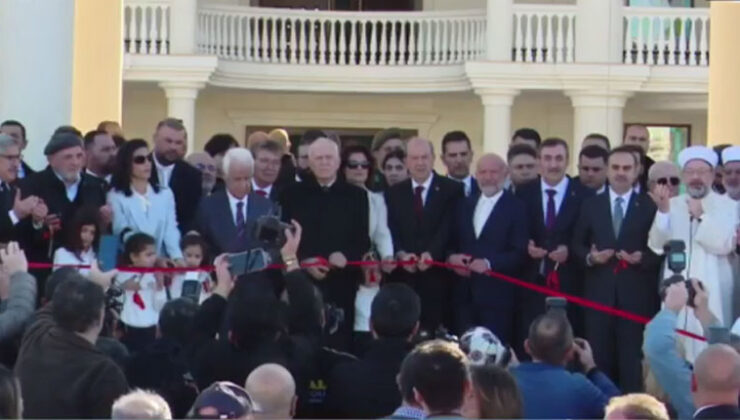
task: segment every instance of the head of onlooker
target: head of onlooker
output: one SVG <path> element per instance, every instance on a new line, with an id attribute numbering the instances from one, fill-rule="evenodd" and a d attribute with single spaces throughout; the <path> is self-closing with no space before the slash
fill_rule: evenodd
<path id="1" fill-rule="evenodd" d="M 62 179 L 65 184 L 74 184 L 79 180 L 82 169 L 84 165 L 85 155 L 81 138 L 75 134 L 67 133 L 61 133 L 53 135 L 44 150 L 44 154 L 46 155 L 49 165 L 56 174 Z"/>
<path id="2" fill-rule="evenodd" d="M 238 200 L 242 200 L 251 190 L 251 180 L 254 174 L 254 160 L 250 151 L 243 148 L 232 148 L 226 152 L 223 161 L 224 179 L 227 192 Z"/>
<path id="3" fill-rule="evenodd" d="M 565 178 L 568 165 L 569 157 L 568 146 L 564 139 L 556 138 L 548 138 L 541 143 L 539 151 L 539 165 L 542 178 L 547 185 L 552 186 L 556 186 Z"/>
<path id="4" fill-rule="evenodd" d="M 722 182 L 724 189 L 728 196 L 734 200 L 739 201 L 740 199 L 740 146 L 729 146 L 722 151 L 722 159 L 723 165 L 722 170 L 717 170 L 717 172 L 723 172 Z"/>
<path id="5" fill-rule="evenodd" d="M 180 242 L 180 246 L 185 264 L 188 267 L 202 267 L 205 262 L 209 260 L 207 253 L 207 244 L 203 237 L 196 233 L 191 233 L 183 236 Z"/>
<path id="6" fill-rule="evenodd" d="M 400 149 L 395 149 L 386 154 L 382 166 L 382 172 L 388 185 L 391 186 L 408 179 L 409 173 L 405 165 L 406 154 L 404 150 Z"/>
<path id="7" fill-rule="evenodd" d="M 486 197 L 492 197 L 503 190 L 508 173 L 507 165 L 501 157 L 495 154 L 486 154 L 480 157 L 476 165 L 476 178 L 482 195 Z"/>
<path id="8" fill-rule="evenodd" d="M 697 199 L 701 199 L 711 192 L 711 188 L 714 180 L 714 168 L 716 167 L 718 160 L 716 153 L 711 149 L 705 146 L 691 146 L 682 150 L 679 154 L 678 159 L 679 165 L 682 169 L 682 180 L 686 188 L 687 194 L 692 198 Z"/>
<path id="9" fill-rule="evenodd" d="M 453 415 L 459 416 L 466 396 L 470 388 L 466 356 L 456 344 L 441 340 L 432 340 L 421 344 L 406 356 L 401 365 L 399 382 L 401 387 L 401 393 L 404 397 L 411 393 L 416 404 L 422 408 L 428 417 L 436 416 Z"/>
<path id="10" fill-rule="evenodd" d="M 373 156 L 369 150 L 365 146 L 358 144 L 346 146 L 342 152 L 342 161 L 340 170 L 346 181 L 351 184 L 367 189 L 369 188 L 372 181 L 375 168 L 375 164 Z"/>
<path id="11" fill-rule="evenodd" d="M 609 155 L 608 150 L 596 145 L 593 145 L 582 148 L 579 154 L 578 171 L 581 184 L 595 191 L 601 191 L 605 185 L 607 177 L 607 162 Z"/>
<path id="12" fill-rule="evenodd" d="M 699 354 L 695 360 L 691 383 L 691 390 L 695 407 L 699 410 L 711 406 L 738 406 L 738 396 L 740 392 L 740 354 L 730 346 L 725 344 L 712 344 Z"/>
<path id="13" fill-rule="evenodd" d="M 99 123 L 97 127 L 97 131 L 103 131 L 107 133 L 113 137 L 119 137 L 123 138 L 125 137 L 123 133 L 122 128 L 118 122 L 106 120 Z"/>
<path id="14" fill-rule="evenodd" d="M 320 185 L 325 186 L 329 186 L 336 180 L 338 171 L 340 164 L 339 147 L 337 143 L 327 138 L 323 137 L 315 140 L 309 147 L 308 154 L 308 160 L 309 168 Z"/>
<path id="15" fill-rule="evenodd" d="M 81 264 L 83 260 L 82 254 L 98 249 L 101 235 L 99 210 L 93 207 L 83 207 L 75 213 L 72 223 L 71 229 L 67 230 L 67 239 L 65 237 L 64 248 L 77 257 Z"/>
<path id="16" fill-rule="evenodd" d="M 678 195 L 681 182 L 680 171 L 677 165 L 670 161 L 658 161 L 652 165 L 648 173 L 648 190 L 651 192 L 656 185 L 664 185 L 669 189 L 670 197 L 674 197 Z"/>
<path id="17" fill-rule="evenodd" d="M 0 418 L 7 419 L 18 419 L 22 418 L 23 404 L 21 393 L 20 383 L 12 370 L 0 365 Z"/>
<path id="18" fill-rule="evenodd" d="M 127 264 L 133 267 L 147 268 L 151 268 L 155 266 L 157 255 L 154 238 L 148 234 L 140 232 L 127 236 L 124 246 L 124 256 Z"/>
<path id="19" fill-rule="evenodd" d="M 405 144 L 400 128 L 389 128 L 377 132 L 374 136 L 371 143 L 371 149 L 376 161 L 378 165 L 382 164 L 387 154 L 394 150 L 399 149 L 404 150 Z M 383 167 L 379 166 L 378 168 L 382 173 Z"/>
<path id="20" fill-rule="evenodd" d="M 371 304 L 370 325 L 371 332 L 375 338 L 398 338 L 409 340 L 413 338 L 418 330 L 421 307 L 420 298 L 414 290 L 405 284 L 401 283 L 389 283 L 381 287 Z"/>
<path id="21" fill-rule="evenodd" d="M 168 166 L 181 159 L 186 151 L 188 134 L 182 120 L 174 118 L 166 118 L 158 123 L 153 136 L 154 148 L 154 157 L 159 164 L 163 166 Z"/>
<path id="22" fill-rule="evenodd" d="M 113 404 L 111 414 L 111 419 L 115 420 L 136 419 L 163 419 L 167 420 L 172 418 L 171 410 L 167 402 L 159 395 L 153 392 L 138 389 L 130 392 L 118 398 Z"/>
<path id="23" fill-rule="evenodd" d="M 237 148 L 239 145 L 235 138 L 229 134 L 224 134 L 222 133 L 213 135 L 204 146 L 204 151 L 210 155 L 216 162 L 217 174 L 218 178 L 223 178 L 223 167 L 222 165 L 223 159 L 227 151 L 233 148 Z"/>
<path id="24" fill-rule="evenodd" d="M 18 121 L 14 120 L 6 120 L 0 124 L 0 134 L 4 134 L 9 136 L 13 138 L 16 142 L 21 151 L 25 149 L 27 145 L 26 130 L 24 125 Z"/>
<path id="25" fill-rule="evenodd" d="M 250 149 L 261 142 L 266 141 L 270 139 L 268 133 L 261 131 L 255 131 L 248 136 L 245 144 L 246 148 Z"/>
<path id="26" fill-rule="evenodd" d="M 276 128 L 269 132 L 268 135 L 269 140 L 276 142 L 281 148 L 282 153 L 286 153 L 290 150 L 292 145 L 290 139 L 288 132 L 284 129 L 280 128 Z"/>
<path id="27" fill-rule="evenodd" d="M 583 140 L 581 145 L 581 149 L 591 146 L 599 146 L 607 151 L 611 150 L 611 145 L 608 137 L 602 134 L 598 133 L 591 133 L 586 136 Z"/>
<path id="28" fill-rule="evenodd" d="M 521 128 L 517 130 L 512 134 L 511 145 L 525 144 L 531 147 L 535 151 L 539 150 L 542 140 L 540 134 L 535 130 L 531 128 Z"/>
<path id="29" fill-rule="evenodd" d="M 294 418 L 297 400 L 295 382 L 290 372 L 281 365 L 269 363 L 261 365 L 252 371 L 247 378 L 245 388 L 252 401 L 252 415 L 255 420 L 272 419 L 285 419 Z"/>
<path id="30" fill-rule="evenodd" d="M 297 151 L 297 164 L 299 169 L 305 171 L 309 169 L 309 148 L 313 142 L 320 138 L 326 138 L 326 134 L 320 130 L 308 130 L 303 133 Z"/>
<path id="31" fill-rule="evenodd" d="M 148 144 L 142 139 L 134 139 L 125 143 L 116 156 L 116 164 L 111 181 L 111 185 L 114 190 L 123 192 L 127 196 L 133 195 L 132 186 L 139 185 L 149 185 L 156 192 L 160 191 L 158 184 L 150 180 L 152 169 L 152 163 L 149 157 L 149 151 Z"/>
<path id="32" fill-rule="evenodd" d="M 83 277 L 77 273 L 72 273 L 57 285 L 53 293 L 52 315 L 57 326 L 63 330 L 78 335 L 92 344 L 95 343 L 104 325 L 105 293 L 99 285 Z"/>
<path id="33" fill-rule="evenodd" d="M 86 156 L 86 168 L 89 173 L 99 178 L 104 178 L 111 174 L 115 168 L 117 148 L 112 136 L 104 131 L 94 130 L 85 134 L 84 141 Z"/>
<path id="34" fill-rule="evenodd" d="M 433 164 L 435 155 L 433 145 L 429 140 L 418 137 L 407 140 L 406 149 L 406 166 L 413 181 L 419 184 L 423 184 L 432 176 Z"/>
<path id="35" fill-rule="evenodd" d="M 75 127 L 71 125 L 63 125 L 56 128 L 53 134 L 71 134 L 76 136 L 80 138 L 83 136 L 81 131 Z"/>
<path id="36" fill-rule="evenodd" d="M 492 364 L 486 364 L 478 366 L 471 366 L 470 371 L 470 376 L 472 387 L 472 392 L 468 394 L 462 413 L 464 417 L 469 418 L 496 419 L 495 418 L 505 419 L 523 418 L 523 401 L 516 382 L 512 375 L 505 368 Z"/>
<path id="37" fill-rule="evenodd" d="M 528 337 L 525 341 L 525 350 L 531 357 L 534 362 L 539 362 L 559 366 L 564 366 L 571 359 L 574 345 L 574 337 L 573 330 L 566 316 L 557 312 L 549 311 L 535 319 L 530 326 Z"/>
<path id="38" fill-rule="evenodd" d="M 638 162 L 634 154 L 622 146 L 612 150 L 608 155 L 608 168 L 607 172 L 610 188 L 616 193 L 621 196 L 627 193 L 633 186 L 638 177 Z"/>
<path id="39" fill-rule="evenodd" d="M 713 186 L 713 190 L 719 194 L 724 194 L 726 191 L 723 183 L 724 169 L 724 164 L 723 151 L 732 145 L 729 144 L 723 144 L 712 147 L 718 157 L 718 164 L 715 171 L 715 178 Z"/>
<path id="40" fill-rule="evenodd" d="M 76 278 L 79 274 L 78 270 L 72 267 L 64 266 L 53 271 L 46 280 L 44 287 L 44 294 L 42 300 L 42 305 L 52 301 L 53 296 L 57 286 L 69 278 L 74 277 Z M 2 270 L 0 270 L 0 276 L 2 276 Z"/>
<path id="41" fill-rule="evenodd" d="M 448 176 L 461 181 L 470 176 L 470 168 L 473 158 L 473 153 L 470 140 L 464 131 L 452 131 L 445 134 L 442 140 L 442 160 L 446 167 L 448 172 Z"/>
<path id="42" fill-rule="evenodd" d="M 638 146 L 643 150 L 643 154 L 647 154 L 649 150 L 650 142 L 650 134 L 646 126 L 639 124 L 634 124 L 628 126 L 625 131 L 623 142 L 624 145 L 634 145 Z"/>
<path id="43" fill-rule="evenodd" d="M 610 420 L 667 420 L 670 418 L 666 406 L 654 397 L 650 395 L 642 393 L 635 393 L 616 397 L 611 399 L 605 410 L 605 419 Z"/>
<path id="44" fill-rule="evenodd" d="M 186 161 L 201 172 L 202 176 L 202 190 L 204 195 L 208 195 L 212 192 L 217 180 L 217 165 L 215 160 L 207 152 L 194 152 L 187 156 Z"/>
<path id="45" fill-rule="evenodd" d="M 511 145 L 507 153 L 507 160 L 510 173 L 510 181 L 515 188 L 536 179 L 538 175 L 538 161 L 537 150 L 532 148 L 526 144 Z"/>
<path id="46" fill-rule="evenodd" d="M 10 185 L 16 181 L 22 158 L 20 144 L 12 137 L 6 134 L 0 134 L 0 181 L 4 184 Z"/>
<path id="47" fill-rule="evenodd" d="M 183 347 L 191 342 L 193 338 L 194 321 L 199 308 L 198 304 L 193 300 L 181 297 L 167 302 L 161 309 L 158 322 L 158 330 L 161 337 L 172 341 Z"/>
<path id="48" fill-rule="evenodd" d="M 254 183 L 260 188 L 266 188 L 272 186 L 277 180 L 280 173 L 282 158 L 284 149 L 277 141 L 267 140 L 256 145 L 250 149 L 254 159 Z"/>
<path id="49" fill-rule="evenodd" d="M 625 150 L 630 151 L 634 155 L 637 160 L 639 165 L 638 173 L 641 178 L 646 168 L 645 162 L 646 156 L 644 150 L 640 146 L 633 144 L 624 144 L 619 146 Z"/>
<path id="50" fill-rule="evenodd" d="M 200 393 L 187 415 L 186 418 L 191 419 L 250 419 L 252 410 L 252 401 L 248 393 L 242 387 L 230 382 L 223 381 L 219 382 L 215 382 Z"/>

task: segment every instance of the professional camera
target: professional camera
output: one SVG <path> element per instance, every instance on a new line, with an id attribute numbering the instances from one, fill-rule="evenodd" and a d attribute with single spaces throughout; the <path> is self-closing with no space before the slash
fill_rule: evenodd
<path id="1" fill-rule="evenodd" d="M 257 219 L 254 230 L 251 233 L 253 242 L 260 244 L 261 248 L 256 248 L 245 252 L 234 254 L 228 256 L 231 274 L 237 276 L 263 270 L 273 261 L 278 259 L 280 250 L 286 241 L 285 230 L 292 229 L 292 225 L 285 223 L 280 220 L 280 211 L 279 208 L 275 213 L 262 216 Z"/>
<path id="2" fill-rule="evenodd" d="M 676 283 L 684 282 L 688 291 L 688 305 L 694 308 L 694 301 L 696 296 L 696 292 L 691 281 L 684 278 L 681 273 L 685 270 L 687 259 L 685 249 L 685 242 L 681 240 L 671 240 L 665 245 L 664 250 L 666 257 L 668 269 L 672 272 L 672 275 L 661 282 L 659 288 L 659 292 L 661 300 L 665 299 L 667 288 Z"/>

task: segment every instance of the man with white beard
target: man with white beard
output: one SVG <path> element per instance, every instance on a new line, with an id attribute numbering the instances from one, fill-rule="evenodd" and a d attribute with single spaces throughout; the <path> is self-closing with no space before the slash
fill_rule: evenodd
<path id="1" fill-rule="evenodd" d="M 733 319 L 732 307 L 734 283 L 730 256 L 734 253 L 736 245 L 736 230 L 738 222 L 738 205 L 729 198 L 711 190 L 718 158 L 713 150 L 704 146 L 692 146 L 681 151 L 678 158 L 687 192 L 671 199 L 666 185 L 657 185 L 650 193 L 658 208 L 649 236 L 648 245 L 656 254 L 663 254 L 665 245 L 671 240 L 681 240 L 685 242 L 687 259 L 686 268 L 681 274 L 686 278 L 695 278 L 700 280 L 710 296 L 709 309 L 724 326 L 731 326 Z M 703 335 L 703 330 L 691 308 L 683 310 L 679 316 L 678 327 Z M 707 344 L 696 340 L 689 340 L 685 343 L 687 359 L 692 361 Z M 666 267 L 664 277 L 670 277 L 672 273 Z"/>

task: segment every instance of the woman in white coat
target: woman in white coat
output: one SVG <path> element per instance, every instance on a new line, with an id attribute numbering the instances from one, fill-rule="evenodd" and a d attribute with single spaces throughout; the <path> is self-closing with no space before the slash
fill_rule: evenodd
<path id="1" fill-rule="evenodd" d="M 181 236 L 177 224 L 174 195 L 170 189 L 160 187 L 150 181 L 152 167 L 148 145 L 144 140 L 135 139 L 124 143 L 117 155 L 117 166 L 111 181 L 112 189 L 108 196 L 108 202 L 112 208 L 113 216 L 112 221 L 113 233 L 124 242 L 129 235 L 139 232 L 146 233 L 155 238 L 155 248 L 159 256 L 182 262 L 182 254 L 179 244 Z"/>

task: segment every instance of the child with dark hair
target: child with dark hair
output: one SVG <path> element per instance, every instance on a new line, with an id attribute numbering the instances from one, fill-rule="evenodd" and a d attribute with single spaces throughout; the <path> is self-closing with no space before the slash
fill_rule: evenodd
<path id="1" fill-rule="evenodd" d="M 139 352 L 155 339 L 157 326 L 159 319 L 159 313 L 167 300 L 163 277 L 150 273 L 125 272 L 116 276 L 116 284 L 124 290 L 123 298 L 123 305 L 120 316 L 123 333 L 121 341 L 133 353 Z M 154 268 L 157 257 L 154 238 L 144 233 L 135 233 L 126 240 L 124 247 L 124 257 L 128 266 L 136 268 Z"/>
<path id="2" fill-rule="evenodd" d="M 101 234 L 99 226 L 99 218 L 97 209 L 90 208 L 86 208 L 79 211 L 76 215 L 73 221 L 72 228 L 68 230 L 68 234 L 64 246 L 55 251 L 53 262 L 56 270 L 65 265 L 75 266 L 80 265 L 91 265 L 96 258 L 96 249 L 98 248 Z M 80 274 L 85 275 L 89 274 L 89 269 L 85 268 L 76 269 Z"/>
<path id="3" fill-rule="evenodd" d="M 178 274 L 174 277 L 169 289 L 169 299 L 175 299 L 181 297 L 191 299 L 197 303 L 201 303 L 206 299 L 211 296 L 213 287 L 212 281 L 208 272 L 199 270 L 193 270 Z M 194 268 L 199 268 L 203 266 L 204 262 L 208 261 L 207 252 L 207 245 L 201 236 L 197 234 L 188 234 L 182 238 L 180 244 L 186 266 Z"/>

